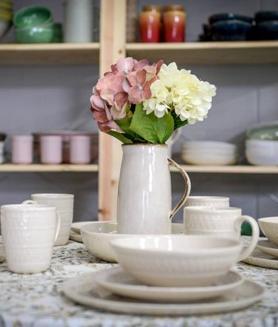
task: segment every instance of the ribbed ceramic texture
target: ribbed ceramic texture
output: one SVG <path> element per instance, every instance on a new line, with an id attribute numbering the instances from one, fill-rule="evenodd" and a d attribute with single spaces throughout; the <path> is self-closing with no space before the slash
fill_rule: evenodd
<path id="1" fill-rule="evenodd" d="M 216 280 L 217 280 L 218 276 L 224 275 L 237 261 L 238 257 L 238 249 L 233 249 L 226 250 L 220 255 L 200 255 L 196 256 L 183 254 L 184 255 L 168 255 L 165 253 L 156 254 L 143 252 L 139 253 L 134 251 L 131 253 L 122 249 L 116 249 L 118 261 L 123 268 L 140 281 L 147 284 L 161 286 L 197 286 L 207 285 Z"/>
<path id="2" fill-rule="evenodd" d="M 36 211 L 33 208 L 32 212 L 16 210 L 7 213 L 2 208 L 1 213 L 1 222 L 4 245 L 5 252 L 9 270 L 19 273 L 34 273 L 44 271 L 49 267 L 53 249 L 57 220 L 55 211 L 48 210 L 44 211 L 40 210 Z"/>

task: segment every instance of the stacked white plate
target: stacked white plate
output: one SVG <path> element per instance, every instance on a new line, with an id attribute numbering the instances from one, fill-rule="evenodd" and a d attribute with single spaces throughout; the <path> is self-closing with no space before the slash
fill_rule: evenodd
<path id="1" fill-rule="evenodd" d="M 230 143 L 224 142 L 200 141 L 191 141 L 185 142 L 182 146 L 182 151 L 181 155 L 183 160 L 187 163 L 197 165 L 230 165 L 236 163 L 237 155 L 237 149 L 235 145 Z"/>
<path id="2" fill-rule="evenodd" d="M 246 157 L 249 163 L 255 165 L 278 165 L 278 141 L 260 140 L 247 140 L 246 143 Z"/>

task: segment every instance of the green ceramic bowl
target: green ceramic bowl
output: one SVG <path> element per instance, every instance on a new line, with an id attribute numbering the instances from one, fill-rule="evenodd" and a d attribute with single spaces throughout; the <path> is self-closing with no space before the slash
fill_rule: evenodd
<path id="1" fill-rule="evenodd" d="M 16 31 L 16 41 L 19 43 L 48 43 L 52 42 L 54 34 L 54 31 L 53 24 L 50 24 L 46 26 L 34 26 L 23 28 L 17 28 Z"/>
<path id="2" fill-rule="evenodd" d="M 53 22 L 53 20 L 51 12 L 48 8 L 40 6 L 29 6 L 21 9 L 15 13 L 13 21 L 15 26 L 18 28 L 24 28 L 32 26 L 38 26 L 45 25 L 49 24 Z"/>

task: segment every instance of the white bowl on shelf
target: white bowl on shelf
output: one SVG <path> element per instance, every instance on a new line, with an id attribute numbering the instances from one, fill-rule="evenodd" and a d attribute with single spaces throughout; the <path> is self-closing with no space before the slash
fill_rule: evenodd
<path id="1" fill-rule="evenodd" d="M 181 156 L 184 161 L 190 164 L 199 165 L 228 165 L 235 164 L 236 162 L 236 154 L 222 154 L 205 151 L 187 151 L 181 154 Z"/>
<path id="2" fill-rule="evenodd" d="M 206 141 L 190 141 L 182 143 L 182 147 L 184 149 L 200 149 L 215 150 L 232 151 L 236 151 L 236 145 L 226 142 Z"/>
<path id="3" fill-rule="evenodd" d="M 139 236 L 131 238 L 120 239 L 111 241 L 111 245 L 116 253 L 117 258 L 122 268 L 128 272 L 137 280 L 148 285 L 163 286 L 207 286 L 217 281 L 219 277 L 225 275 L 239 259 L 243 245 L 238 241 L 210 236 L 196 235 L 173 235 L 153 236 Z"/>
<path id="4" fill-rule="evenodd" d="M 255 140 L 247 140 L 246 143 L 246 157 L 249 163 L 255 165 L 278 165 L 278 141 Z"/>

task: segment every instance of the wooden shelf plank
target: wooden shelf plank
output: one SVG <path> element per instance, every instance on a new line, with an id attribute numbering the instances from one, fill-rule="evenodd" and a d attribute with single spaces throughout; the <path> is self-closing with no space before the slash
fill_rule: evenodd
<path id="1" fill-rule="evenodd" d="M 219 174 L 217 173 L 230 174 L 278 174 L 278 166 L 251 166 L 245 165 L 223 166 L 201 166 L 185 165 L 181 165 L 184 170 L 189 173 L 214 173 Z M 171 171 L 178 172 L 176 171 L 178 170 L 174 169 Z"/>
<path id="2" fill-rule="evenodd" d="M 143 43 L 129 43 L 126 47 L 128 55 L 139 59 L 146 58 L 151 61 L 155 61 L 162 58 L 166 62 L 170 62 L 175 61 L 180 64 L 214 64 L 218 65 L 225 64 L 269 64 L 278 63 L 278 41 L 247 41 L 243 42 L 203 42 L 181 43 L 155 43 L 151 44 Z"/>
<path id="3" fill-rule="evenodd" d="M 98 172 L 98 165 L 94 164 L 77 165 L 71 164 L 50 165 L 38 164 L 23 165 L 19 164 L 1 164 L 0 167 L 0 172 L 20 172 L 24 173 L 33 172 L 68 172 L 72 173 L 91 172 Z"/>
<path id="4" fill-rule="evenodd" d="M 97 64 L 99 61 L 99 50 L 100 46 L 99 43 L 51 43 L 47 44 L 0 44 L 0 65 L 7 64 L 19 65 L 38 64 L 71 64 L 73 65 L 78 64 Z"/>

